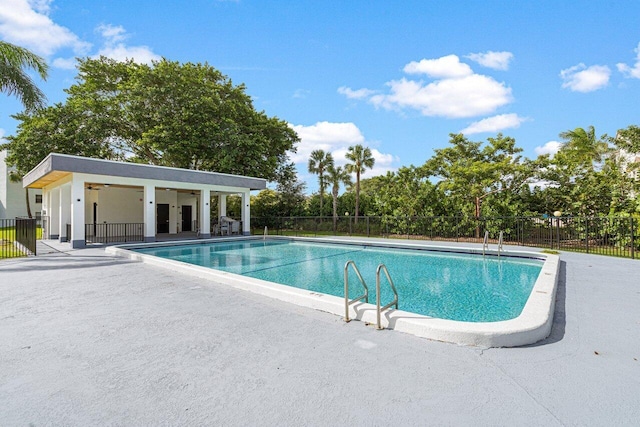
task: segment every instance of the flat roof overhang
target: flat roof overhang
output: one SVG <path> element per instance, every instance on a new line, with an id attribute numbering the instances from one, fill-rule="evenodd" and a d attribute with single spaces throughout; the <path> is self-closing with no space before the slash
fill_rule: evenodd
<path id="1" fill-rule="evenodd" d="M 253 190 L 261 190 L 266 188 L 266 179 L 219 173 L 133 163 L 91 158 L 62 154 L 50 153 L 42 162 L 23 177 L 23 187 L 34 188 L 42 188 L 72 173 L 82 173 L 107 176 L 178 182 L 206 185 L 246 188 Z"/>

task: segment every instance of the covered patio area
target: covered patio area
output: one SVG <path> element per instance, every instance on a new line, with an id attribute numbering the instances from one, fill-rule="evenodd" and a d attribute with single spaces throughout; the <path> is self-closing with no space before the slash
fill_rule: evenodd
<path id="1" fill-rule="evenodd" d="M 266 189 L 266 180 L 259 178 L 97 159 L 52 153 L 23 178 L 23 187 L 42 189 L 43 215 L 48 217 L 46 232 L 49 238 L 71 243 L 72 248 L 83 248 L 89 243 L 112 243 L 134 241 L 153 242 L 159 240 L 172 240 L 176 238 L 208 238 L 216 234 L 250 234 L 250 191 Z M 240 218 L 227 218 L 227 198 L 231 195 L 239 195 L 241 199 Z"/>

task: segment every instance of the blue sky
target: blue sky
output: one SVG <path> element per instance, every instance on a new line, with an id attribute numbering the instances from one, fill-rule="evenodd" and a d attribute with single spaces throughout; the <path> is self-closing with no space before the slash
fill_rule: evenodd
<path id="1" fill-rule="evenodd" d="M 208 62 L 238 83 L 245 83 L 257 109 L 287 121 L 303 137 L 297 153 L 291 156 L 310 192 L 317 189 L 316 178 L 307 173 L 306 164 L 310 151 L 319 148 L 332 152 L 338 164 L 343 163 L 347 146 L 359 143 L 373 148 L 376 166 L 364 178 L 406 165 L 419 165 L 433 155 L 433 149 L 447 146 L 450 133 L 464 132 L 470 140 L 485 140 L 499 132 L 514 137 L 528 158 L 557 149 L 560 131 L 593 125 L 597 133 L 614 135 L 618 129 L 640 124 L 640 1 L 624 1 L 309 1 L 205 0 L 177 1 L 0 0 L 0 38 L 24 46 L 45 57 L 52 67 L 48 81 L 41 84 L 51 103 L 65 100 L 63 89 L 71 85 L 75 76 L 73 57 L 103 55 L 146 62 L 162 57 L 183 62 Z M 22 110 L 16 100 L 0 93 L 0 136 L 14 133 L 16 122 L 8 116 Z"/>

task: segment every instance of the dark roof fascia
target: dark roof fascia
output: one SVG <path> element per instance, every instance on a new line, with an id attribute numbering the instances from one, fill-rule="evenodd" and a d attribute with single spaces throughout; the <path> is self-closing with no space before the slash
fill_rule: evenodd
<path id="1" fill-rule="evenodd" d="M 143 179 L 210 185 L 244 188 L 248 188 L 252 190 L 261 190 L 266 188 L 266 179 L 243 176 L 202 171 L 132 163 L 90 158 L 55 153 L 51 153 L 37 166 L 25 175 L 23 179 L 23 186 L 27 187 L 51 172 L 58 171 Z"/>

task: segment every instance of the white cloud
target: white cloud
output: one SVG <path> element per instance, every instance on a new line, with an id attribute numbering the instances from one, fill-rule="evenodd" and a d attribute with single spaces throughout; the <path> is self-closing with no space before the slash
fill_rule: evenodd
<path id="1" fill-rule="evenodd" d="M 75 56 L 85 56 L 90 54 L 92 44 L 81 39 L 69 29 L 53 22 L 49 16 L 53 0 L 3 0 L 0 9 L 0 35 L 4 40 L 27 48 L 40 55 L 48 58 L 65 49 L 70 49 Z M 115 26 L 108 24 L 102 24 L 95 29 L 104 40 L 102 47 L 98 50 L 94 57 L 102 55 L 117 60 L 132 59 L 140 63 L 148 63 L 161 58 L 146 46 L 127 46 L 124 41 L 129 37 L 122 26 Z M 51 64 L 55 67 L 65 69 L 72 69 L 76 66 L 75 58 L 66 56 L 54 59 Z"/>
<path id="2" fill-rule="evenodd" d="M 361 99 L 366 98 L 374 94 L 375 91 L 364 88 L 356 90 L 343 86 L 338 88 L 337 93 L 344 95 L 349 99 Z"/>
<path id="3" fill-rule="evenodd" d="M 82 55 L 87 53 L 90 48 L 91 44 L 82 40 L 67 28 L 54 23 L 48 16 L 51 1 L 43 0 L 30 1 L 24 0 L 3 0 L 0 10 L 0 34 L 5 41 L 25 47 L 40 55 L 49 56 L 61 49 L 68 48 L 72 49 L 75 54 Z"/>
<path id="4" fill-rule="evenodd" d="M 416 109 L 426 116 L 439 116 L 449 118 L 459 118 L 470 117 L 492 113 L 498 108 L 512 102 L 511 89 L 487 76 L 475 74 L 461 78 L 437 80 L 428 84 L 403 78 L 397 81 L 392 81 L 388 83 L 391 89 L 389 95 L 376 95 L 370 98 L 370 102 L 376 106 L 388 109 L 402 108 L 406 107 Z"/>
<path id="5" fill-rule="evenodd" d="M 311 93 L 311 91 L 309 90 L 301 89 L 297 89 L 294 93 L 292 97 L 298 99 L 303 99 L 307 97 L 307 95 Z"/>
<path id="6" fill-rule="evenodd" d="M 513 53 L 504 51 L 502 52 L 497 52 L 489 51 L 485 53 L 473 53 L 467 56 L 466 57 L 479 64 L 486 67 L 498 70 L 508 70 L 510 61 L 513 59 Z"/>
<path id="7" fill-rule="evenodd" d="M 339 87 L 338 92 L 351 99 L 365 99 L 377 108 L 392 110 L 415 109 L 425 116 L 452 118 L 461 118 L 492 114 L 499 108 L 512 102 L 513 98 L 510 88 L 488 76 L 474 73 L 470 66 L 461 62 L 457 55 L 450 55 L 435 59 L 425 59 L 411 62 L 404 67 L 404 72 L 410 74 L 425 74 L 434 80 L 429 82 L 404 78 L 387 82 L 389 89 L 388 93 L 378 93 L 369 89 L 361 89 L 356 91 L 346 87 Z"/>
<path id="8" fill-rule="evenodd" d="M 148 46 L 128 46 L 123 42 L 129 37 L 125 29 L 121 26 L 113 26 L 109 24 L 102 24 L 95 29 L 100 33 L 104 39 L 104 44 L 94 57 L 104 56 L 119 61 L 124 61 L 132 58 L 136 62 L 149 64 L 154 60 L 159 60 L 162 58 L 153 52 Z"/>
<path id="9" fill-rule="evenodd" d="M 570 89 L 572 91 L 585 93 L 594 91 L 602 88 L 608 85 L 611 72 L 608 66 L 594 65 L 587 68 L 585 64 L 581 63 L 577 65 L 560 71 L 560 76 L 563 80 L 562 87 Z"/>
<path id="10" fill-rule="evenodd" d="M 117 43 L 122 42 L 127 39 L 126 30 L 121 26 L 115 26 L 108 24 L 102 24 L 95 28 L 96 32 L 100 33 L 105 40 L 107 44 L 113 44 Z"/>
<path id="11" fill-rule="evenodd" d="M 425 74 L 433 78 L 451 78 L 464 77 L 473 74 L 472 70 L 467 64 L 459 62 L 459 57 L 455 55 L 450 55 L 435 59 L 423 59 L 418 62 L 414 61 L 411 62 L 404 67 L 403 71 L 408 74 Z"/>
<path id="12" fill-rule="evenodd" d="M 75 57 L 70 57 L 72 58 L 56 58 L 52 61 L 52 65 L 57 68 L 62 69 L 66 69 L 70 70 L 75 69 L 77 63 Z"/>
<path id="13" fill-rule="evenodd" d="M 307 181 L 311 187 L 315 186 L 313 178 L 306 175 L 308 160 L 312 151 L 320 149 L 331 153 L 337 166 L 343 166 L 347 161 L 344 155 L 348 152 L 348 147 L 357 144 L 369 146 L 359 128 L 353 123 L 336 123 L 323 121 L 310 126 L 298 125 L 290 125 L 297 133 L 301 140 L 297 148 L 297 153 L 289 155 L 297 166 L 301 174 Z M 396 162 L 400 162 L 398 158 L 390 154 L 383 153 L 375 148 L 371 148 L 372 154 L 375 159 L 374 168 L 366 172 L 366 178 L 387 173 L 387 171 L 394 171 L 398 169 L 392 165 Z"/>
<path id="14" fill-rule="evenodd" d="M 543 146 L 538 146 L 534 149 L 536 154 L 539 155 L 549 154 L 552 158 L 559 150 L 562 146 L 564 144 L 560 143 L 562 142 L 554 141 L 553 140 L 548 142 Z"/>
<path id="15" fill-rule="evenodd" d="M 634 51 L 637 53 L 636 57 L 636 61 L 633 67 L 628 66 L 627 64 L 621 63 L 617 63 L 617 69 L 622 73 L 628 78 L 636 78 L 640 79 L 640 42 Z"/>
<path id="16" fill-rule="evenodd" d="M 509 114 L 503 114 L 483 119 L 472 123 L 460 132 L 466 135 L 468 135 L 486 132 L 497 132 L 506 129 L 518 128 L 522 123 L 529 120 L 529 119 L 521 117 L 514 113 Z"/>
<path id="17" fill-rule="evenodd" d="M 321 149 L 327 152 L 332 152 L 340 148 L 356 144 L 362 144 L 365 139 L 358 127 L 352 123 L 335 123 L 323 121 L 310 126 L 296 125 L 290 125 L 296 132 L 301 140 L 297 147 L 297 152 L 291 156 L 293 163 L 306 163 L 314 150 Z"/>

